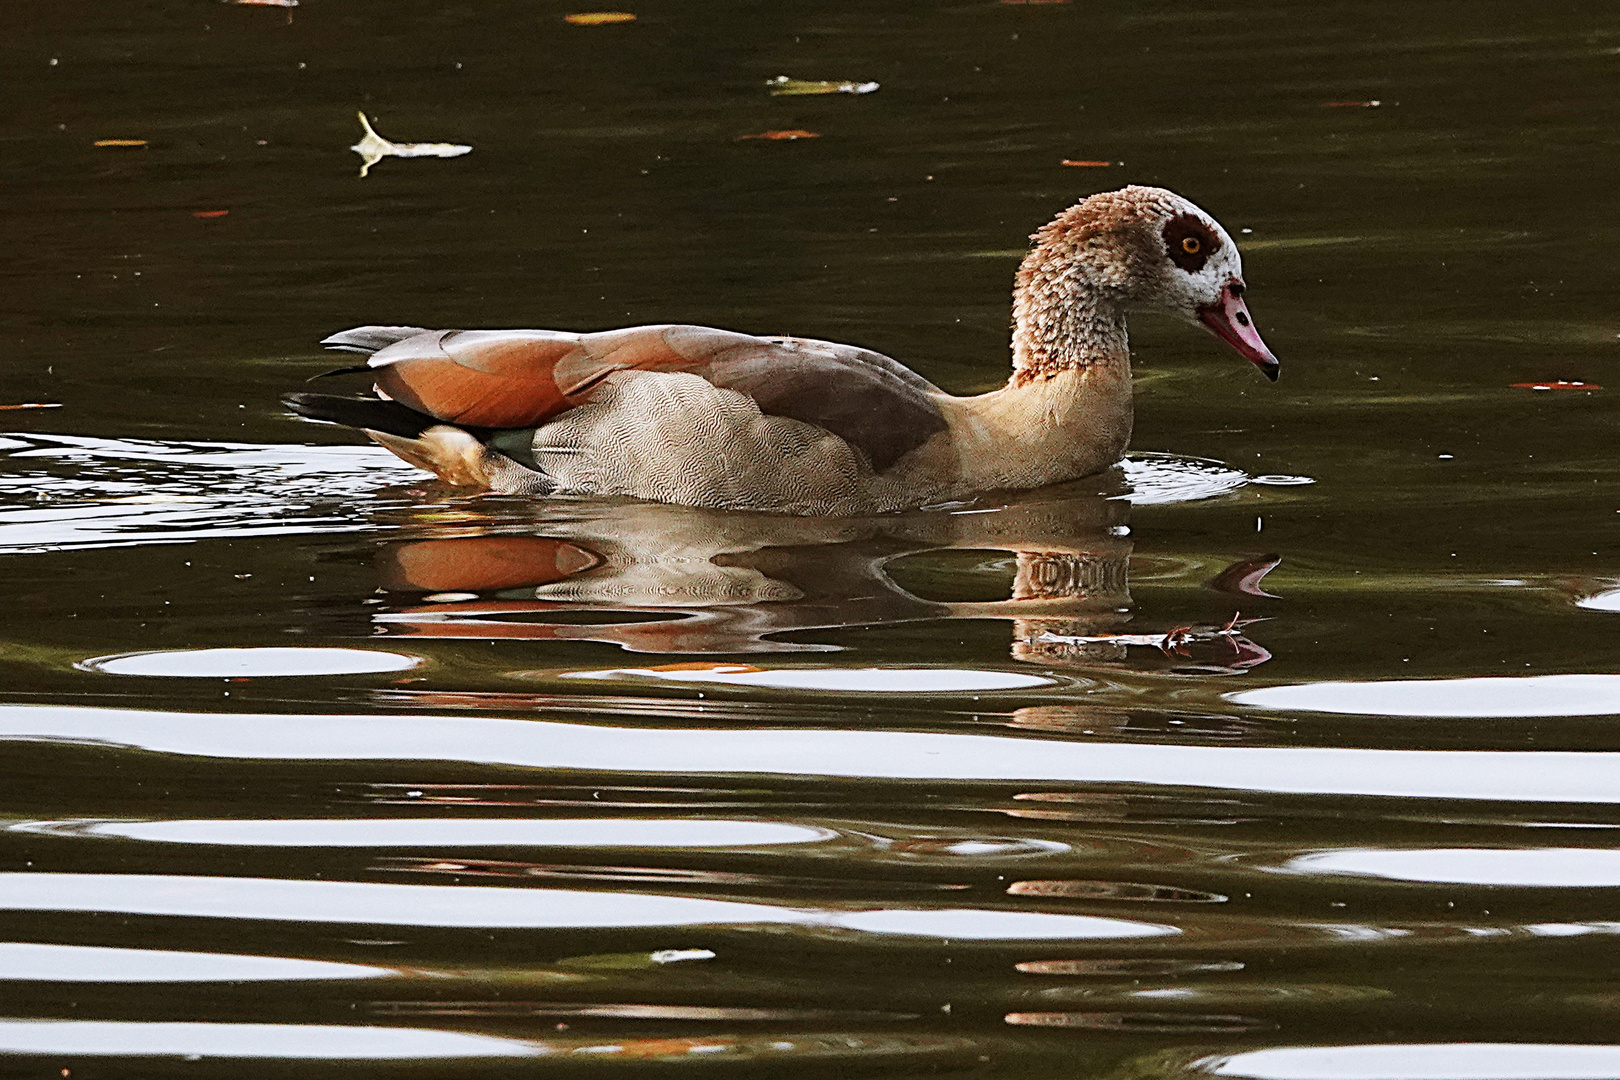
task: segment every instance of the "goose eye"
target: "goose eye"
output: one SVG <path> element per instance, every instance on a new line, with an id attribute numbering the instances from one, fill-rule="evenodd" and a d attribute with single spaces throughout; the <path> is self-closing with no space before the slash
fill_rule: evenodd
<path id="1" fill-rule="evenodd" d="M 1221 238 L 1212 231 L 1211 227 L 1192 213 L 1183 213 L 1167 222 L 1162 233 L 1166 256 L 1176 266 L 1190 274 L 1202 271 L 1208 260 L 1218 254 L 1222 246 Z"/>

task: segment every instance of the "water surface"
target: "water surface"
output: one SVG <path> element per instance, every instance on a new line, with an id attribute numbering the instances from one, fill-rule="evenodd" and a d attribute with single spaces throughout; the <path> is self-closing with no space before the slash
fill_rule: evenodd
<path id="1" fill-rule="evenodd" d="M 685 1074 L 1459 1080 L 1619 1078 L 1620 853 L 1616 514 L 1614 212 L 1620 17 L 1605 4 L 735 4 L 634 6 L 635 21 L 575 26 L 554 3 L 303 2 L 296 7 L 158 0 L 140 5 L 10 5 L 0 16 L 13 107 L 0 116 L 2 405 L 0 435 L 0 1072 L 25 1076 L 641 1074 L 678 1061 Z M 276 396 L 331 365 L 314 342 L 355 323 L 592 328 L 668 320 L 843 340 L 886 351 L 957 393 L 987 390 L 1006 376 L 1009 281 L 1030 231 L 1080 196 L 1131 182 L 1169 185 L 1211 209 L 1239 240 L 1256 318 L 1284 365 L 1275 387 L 1195 329 L 1137 320 L 1137 439 L 1123 469 L 1059 488 L 866 519 L 800 520 L 639 504 L 478 497 L 443 487 L 347 432 L 290 418 Z M 472 145 L 461 158 L 384 159 L 359 178 L 357 109 L 391 139 Z M 871 93 L 773 97 L 777 76 L 880 84 Z"/>

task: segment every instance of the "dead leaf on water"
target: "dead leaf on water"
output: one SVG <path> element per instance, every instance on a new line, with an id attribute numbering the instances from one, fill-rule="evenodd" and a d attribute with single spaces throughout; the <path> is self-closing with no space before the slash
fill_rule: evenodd
<path id="1" fill-rule="evenodd" d="M 57 408 L 62 407 L 61 403 L 20 403 L 18 404 L 0 404 L 0 410 L 16 410 Z"/>
<path id="2" fill-rule="evenodd" d="M 739 136 L 738 140 L 761 140 L 784 141 L 819 138 L 819 133 L 800 129 L 786 129 L 782 130 L 771 130 L 755 134 Z"/>
<path id="3" fill-rule="evenodd" d="M 580 969 L 604 971 L 650 969 L 677 962 L 714 959 L 715 953 L 708 949 L 671 949 L 648 953 L 595 954 L 565 958 L 555 962 L 556 967 L 567 969 Z"/>
<path id="4" fill-rule="evenodd" d="M 1550 380 L 1537 382 L 1523 382 L 1510 384 L 1511 388 L 1526 389 L 1537 391 L 1566 390 L 1602 390 L 1601 386 L 1593 383 L 1582 381 Z"/>
<path id="5" fill-rule="evenodd" d="M 566 22 L 574 25 L 589 26 L 607 25 L 624 23 L 636 20 L 637 16 L 633 13 L 613 11 L 609 12 L 595 12 L 568 14 L 564 16 Z"/>
<path id="6" fill-rule="evenodd" d="M 284 8 L 291 8 L 299 6 L 299 0 L 224 0 L 228 3 L 244 6 L 264 6 Z"/>
<path id="7" fill-rule="evenodd" d="M 214 219 L 221 218 L 229 214 L 229 210 L 201 210 L 194 211 L 192 217 L 200 219 Z"/>
<path id="8" fill-rule="evenodd" d="M 395 143 L 383 138 L 375 132 L 364 113 L 358 112 L 359 118 L 364 130 L 364 135 L 360 142 L 350 148 L 362 157 L 363 161 L 359 176 L 366 177 L 370 167 L 386 156 L 407 157 L 434 157 L 447 158 L 461 156 L 470 152 L 473 148 L 467 145 L 440 143 Z"/>
<path id="9" fill-rule="evenodd" d="M 1062 159 L 1061 164 L 1068 167 L 1110 167 L 1116 163 L 1105 160 L 1088 160 Z"/>
<path id="10" fill-rule="evenodd" d="M 111 148 L 140 148 L 149 145 L 145 139 L 102 139 L 94 142 L 94 147 Z"/>
<path id="11" fill-rule="evenodd" d="M 782 75 L 767 81 L 771 95 L 778 96 L 828 95 L 840 93 L 863 94 L 874 92 L 879 89 L 879 83 L 832 80 L 799 80 Z"/>

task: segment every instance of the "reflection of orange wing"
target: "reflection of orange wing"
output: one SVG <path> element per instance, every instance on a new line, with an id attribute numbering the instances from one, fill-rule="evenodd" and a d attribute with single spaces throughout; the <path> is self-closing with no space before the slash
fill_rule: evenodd
<path id="1" fill-rule="evenodd" d="M 373 331 L 388 333 L 392 343 L 376 351 L 369 362 L 379 391 L 406 406 L 447 422 L 483 428 L 531 428 L 586 402 L 607 377 L 621 371 L 689 372 L 753 398 L 763 412 L 820 426 L 862 450 L 879 472 L 945 427 L 930 383 L 890 358 L 858 347 L 804 339 L 759 337 L 699 326 L 655 325 L 584 334 L 549 330 L 423 331 L 400 337 L 394 328 L 359 328 L 328 341 L 362 340 Z"/>
<path id="2" fill-rule="evenodd" d="M 454 592 L 482 592 L 552 583 L 600 564 L 600 557 L 570 542 L 554 538 L 482 536 L 408 543 L 384 549 L 379 560 L 384 588 L 395 591 Z"/>

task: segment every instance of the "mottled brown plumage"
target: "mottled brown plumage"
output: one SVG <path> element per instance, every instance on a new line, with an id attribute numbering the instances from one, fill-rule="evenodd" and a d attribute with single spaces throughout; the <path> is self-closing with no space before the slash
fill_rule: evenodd
<path id="1" fill-rule="evenodd" d="M 995 488 L 1027 488 L 1095 473 L 1119 460 L 1129 441 L 1132 411 L 1125 317 L 1130 310 L 1157 309 L 1200 321 L 1275 378 L 1276 364 L 1248 321 L 1236 248 L 1218 224 L 1189 202 L 1163 189 L 1132 187 L 1084 199 L 1035 233 L 1014 285 L 1013 375 L 1003 389 L 971 398 L 954 398 L 890 358 L 859 347 L 793 337 L 761 337 L 699 326 L 659 325 L 586 333 L 546 330 L 428 330 L 412 327 L 362 327 L 327 338 L 328 346 L 367 353 L 379 400 L 291 394 L 287 403 L 303 415 L 360 426 L 393 452 L 451 482 L 511 492 L 622 495 L 693 505 L 841 515 L 896 509 Z"/>

